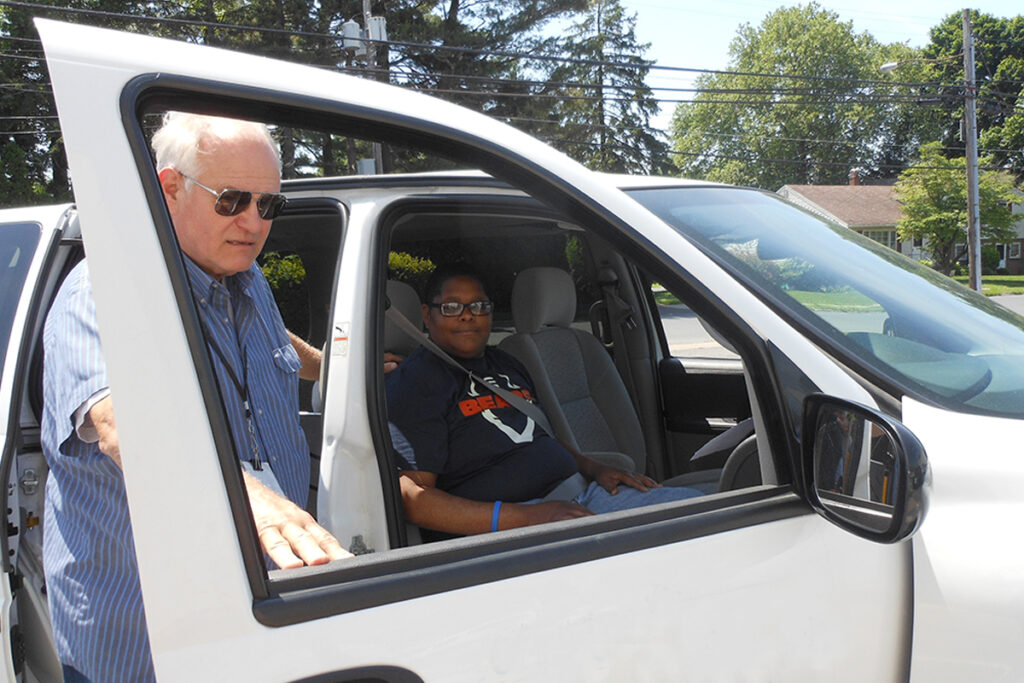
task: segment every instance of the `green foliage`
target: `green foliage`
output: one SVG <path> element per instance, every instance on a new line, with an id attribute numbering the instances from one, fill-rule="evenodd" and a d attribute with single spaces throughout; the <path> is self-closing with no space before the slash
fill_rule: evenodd
<path id="1" fill-rule="evenodd" d="M 902 217 L 896 226 L 901 240 L 925 239 L 932 258 L 932 267 L 945 275 L 953 272 L 954 264 L 963 254 L 956 246 L 966 243 L 967 208 L 966 201 L 966 164 L 963 158 L 948 159 L 944 156 L 941 142 L 932 142 L 921 147 L 919 163 L 902 173 L 895 187 L 895 194 L 902 205 Z M 1012 228 L 1014 221 L 1009 204 L 1021 200 L 1011 175 L 1005 172 L 984 171 L 979 174 L 979 202 L 982 240 L 997 243 L 1013 239 L 1015 234 Z"/>
<path id="2" fill-rule="evenodd" d="M 971 18 L 975 40 L 975 80 L 978 86 L 977 121 L 982 154 L 989 156 L 991 164 L 1009 170 L 1019 177 L 1024 177 L 1024 92 L 1024 15 L 1002 18 L 972 10 Z M 939 61 L 930 64 L 924 80 L 960 84 L 964 83 L 962 13 L 956 11 L 931 30 L 931 42 L 925 49 L 925 56 Z M 960 130 L 963 108 L 962 94 L 947 87 L 943 104 L 936 108 L 941 113 L 944 126 L 940 139 L 946 148 L 963 148 Z"/>
<path id="3" fill-rule="evenodd" d="M 704 74 L 697 79 L 697 87 L 703 90 L 691 104 L 679 104 L 674 115 L 671 131 L 673 158 L 686 176 L 777 190 L 784 184 L 845 184 L 851 168 L 863 169 L 868 176 L 886 175 L 889 164 L 902 163 L 901 151 L 913 151 L 920 142 L 930 139 L 927 115 L 921 121 L 920 107 L 910 108 L 892 96 L 906 94 L 904 86 L 881 84 L 878 68 L 884 62 L 912 57 L 913 51 L 902 45 L 882 45 L 868 34 L 855 34 L 851 22 L 841 22 L 836 14 L 813 3 L 774 10 L 758 26 L 742 25 L 730 46 L 730 73 Z M 812 75 L 821 79 L 774 77 L 783 74 Z M 770 78 L 753 74 L 773 74 Z"/>
<path id="4" fill-rule="evenodd" d="M 267 252 L 261 256 L 261 268 L 265 277 L 273 290 L 280 290 L 290 286 L 302 284 L 306 277 L 306 271 L 301 258 L 296 254 L 290 254 L 282 256 L 277 252 Z"/>
<path id="5" fill-rule="evenodd" d="M 310 298 L 308 286 L 306 282 L 306 270 L 299 254 L 282 255 L 278 252 L 270 251 L 259 257 L 261 269 L 269 284 L 286 328 L 303 337 L 308 337 L 310 333 Z"/>
<path id="6" fill-rule="evenodd" d="M 999 251 L 996 246 L 989 244 L 982 245 L 980 257 L 983 275 L 995 275 L 1001 259 Z"/>
<path id="7" fill-rule="evenodd" d="M 594 170 L 622 173 L 658 174 L 669 172 L 672 168 L 663 134 L 651 126 L 651 118 L 658 112 L 658 103 L 645 81 L 651 62 L 642 57 L 650 45 L 639 43 L 635 35 L 636 16 L 626 13 L 618 0 L 589 0 L 586 9 L 567 32 L 560 51 L 579 62 L 561 64 L 552 70 L 548 78 L 555 83 L 570 83 L 568 87 L 559 89 L 567 96 L 554 101 L 549 117 L 561 124 L 557 133 L 550 133 L 550 142 Z"/>
<path id="8" fill-rule="evenodd" d="M 435 263 L 428 258 L 421 258 L 405 252 L 390 251 L 388 255 L 388 263 L 389 279 L 397 279 L 411 284 L 417 291 L 421 291 L 429 276 L 436 268 Z"/>

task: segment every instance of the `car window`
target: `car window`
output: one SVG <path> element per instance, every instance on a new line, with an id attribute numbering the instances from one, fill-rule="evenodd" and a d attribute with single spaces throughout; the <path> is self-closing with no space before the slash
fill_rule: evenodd
<path id="1" fill-rule="evenodd" d="M 672 292 L 659 283 L 652 281 L 649 285 L 652 297 L 656 305 L 658 316 L 667 346 L 668 355 L 678 358 L 739 359 L 738 353 L 721 342 L 725 341 L 717 333 L 713 334 L 707 324 L 688 306 Z"/>
<path id="2" fill-rule="evenodd" d="M 1024 414 L 1024 319 L 930 269 L 852 231 L 810 215 L 769 194 L 733 188 L 690 188 L 634 190 L 631 195 L 725 264 L 760 295 L 784 309 L 869 369 L 884 384 L 895 384 L 898 393 L 910 393 L 953 409 L 1019 417 Z"/>
<path id="3" fill-rule="evenodd" d="M 41 233 L 41 227 L 35 223 L 14 223 L 12 224 L 0 224 L 0 368 L 3 367 L 15 315 L 27 273 Z"/>

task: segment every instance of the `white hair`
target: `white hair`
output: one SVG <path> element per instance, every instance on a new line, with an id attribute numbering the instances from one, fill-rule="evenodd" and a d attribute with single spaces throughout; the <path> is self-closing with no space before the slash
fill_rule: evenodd
<path id="1" fill-rule="evenodd" d="M 200 175 L 206 157 L 217 148 L 219 142 L 241 138 L 265 140 L 273 152 L 279 173 L 281 169 L 280 151 L 267 126 L 261 123 L 181 112 L 170 111 L 165 114 L 162 126 L 153 136 L 151 145 L 156 158 L 156 167 L 158 172 L 166 168 L 173 168 L 185 174 L 195 176 Z"/>

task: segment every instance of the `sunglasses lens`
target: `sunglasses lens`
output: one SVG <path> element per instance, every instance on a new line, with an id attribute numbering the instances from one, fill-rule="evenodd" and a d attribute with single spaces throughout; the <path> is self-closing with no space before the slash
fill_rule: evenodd
<path id="1" fill-rule="evenodd" d="M 215 211 L 219 214 L 225 216 L 234 216 L 244 211 L 251 201 L 252 197 L 251 193 L 247 191 L 229 189 L 221 192 L 216 201 L 215 206 Z"/>
<path id="2" fill-rule="evenodd" d="M 269 220 L 273 219 L 280 215 L 286 204 L 287 200 L 285 196 L 278 194 L 262 194 L 257 201 L 257 207 L 259 215 L 264 219 Z"/>

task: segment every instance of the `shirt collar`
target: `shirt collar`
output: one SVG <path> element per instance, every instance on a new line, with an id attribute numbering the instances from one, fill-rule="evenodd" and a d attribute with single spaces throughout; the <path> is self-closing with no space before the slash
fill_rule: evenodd
<path id="1" fill-rule="evenodd" d="M 225 277 L 221 284 L 207 273 L 187 255 L 182 254 L 184 260 L 193 296 L 198 299 L 205 299 L 211 297 L 216 286 L 223 286 L 231 292 L 237 292 L 248 293 L 254 277 L 254 269 L 260 268 L 255 262 L 248 270 Z"/>

